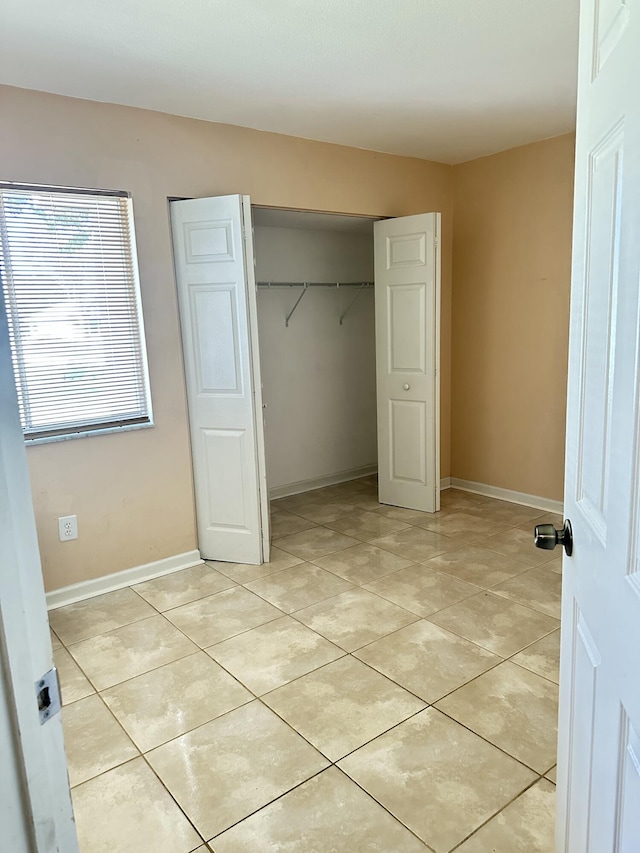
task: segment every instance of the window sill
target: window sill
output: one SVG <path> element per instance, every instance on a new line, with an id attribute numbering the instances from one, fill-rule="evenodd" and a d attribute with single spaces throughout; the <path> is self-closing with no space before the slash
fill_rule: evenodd
<path id="1" fill-rule="evenodd" d="M 152 428 L 155 424 L 152 421 L 148 423 L 109 427 L 87 430 L 52 436 L 47 436 L 25 439 L 25 445 L 28 446 L 87 438 L 93 436 L 105 435 Z"/>

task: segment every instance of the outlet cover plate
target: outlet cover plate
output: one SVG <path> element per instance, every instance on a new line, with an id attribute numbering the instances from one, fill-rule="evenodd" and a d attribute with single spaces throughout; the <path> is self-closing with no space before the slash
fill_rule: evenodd
<path id="1" fill-rule="evenodd" d="M 78 534 L 77 515 L 69 515 L 71 516 L 59 517 L 58 520 L 59 541 L 64 542 L 74 540 L 78 538 Z"/>

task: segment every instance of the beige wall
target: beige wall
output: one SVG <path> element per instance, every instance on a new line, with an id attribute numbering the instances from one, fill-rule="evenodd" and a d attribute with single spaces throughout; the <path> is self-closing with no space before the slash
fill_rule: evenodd
<path id="1" fill-rule="evenodd" d="M 30 447 L 28 453 L 46 587 L 52 589 L 190 550 L 196 546 L 185 397 L 167 207 L 167 196 L 200 196 L 229 193 L 249 193 L 256 204 L 383 216 L 405 215 L 432 210 L 443 212 L 442 401 L 442 476 L 449 474 L 452 170 L 447 166 L 150 112 L 0 86 L 0 180 L 131 190 L 133 197 L 155 421 L 155 428 Z M 56 518 L 71 513 L 78 514 L 79 540 L 62 544 L 57 541 Z"/>
<path id="2" fill-rule="evenodd" d="M 571 134 L 504 152 L 454 167 L 454 220 L 452 335 L 452 476 L 558 500 L 563 497 L 565 404 L 569 305 L 574 139 Z"/>

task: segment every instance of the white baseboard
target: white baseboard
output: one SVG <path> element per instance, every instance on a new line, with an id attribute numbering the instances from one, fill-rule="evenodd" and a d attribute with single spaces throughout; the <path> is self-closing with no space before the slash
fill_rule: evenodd
<path id="1" fill-rule="evenodd" d="M 352 480 L 369 476 L 377 472 L 377 465 L 371 465 L 352 469 L 325 476 L 283 485 L 269 489 L 269 496 L 271 500 L 301 493 Z"/>
<path id="2" fill-rule="evenodd" d="M 198 565 L 203 563 L 198 550 L 194 550 L 156 561 L 90 580 L 84 581 L 51 591 L 46 594 L 47 609 L 50 610 L 90 598 L 164 575 L 182 569 Z"/>
<path id="3" fill-rule="evenodd" d="M 516 503 L 563 515 L 563 502 L 494 486 L 452 477 L 450 481 L 450 487 L 502 500 Z"/>
<path id="4" fill-rule="evenodd" d="M 440 490 L 447 490 L 445 489 L 451 488 L 451 477 L 445 477 L 440 479 Z"/>

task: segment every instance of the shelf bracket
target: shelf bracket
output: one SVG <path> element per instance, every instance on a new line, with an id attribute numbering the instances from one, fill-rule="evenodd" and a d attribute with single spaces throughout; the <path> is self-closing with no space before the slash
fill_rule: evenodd
<path id="1" fill-rule="evenodd" d="M 295 312 L 302 299 L 305 295 L 308 289 L 308 283 L 303 283 L 303 289 L 295 303 L 292 309 L 286 317 L 285 320 L 285 327 L 289 327 L 289 322 L 291 318 Z"/>
<path id="2" fill-rule="evenodd" d="M 344 312 L 340 317 L 340 325 L 342 325 L 345 318 L 355 303 L 362 291 L 367 286 L 366 282 L 361 284 L 356 293 Z"/>

